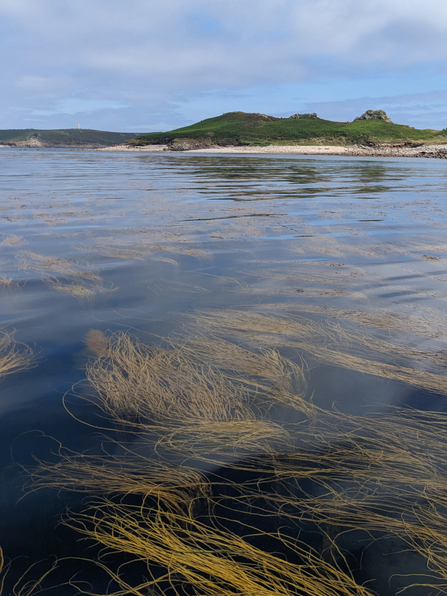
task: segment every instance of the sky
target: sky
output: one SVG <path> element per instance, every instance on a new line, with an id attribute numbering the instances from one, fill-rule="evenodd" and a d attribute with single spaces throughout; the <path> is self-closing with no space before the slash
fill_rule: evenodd
<path id="1" fill-rule="evenodd" d="M 384 109 L 394 122 L 421 128 L 444 129 L 447 125 L 447 0 L 229 0 L 46 0 L 0 0 L 0 129 L 23 128 L 84 128 L 128 132 L 167 131 L 230 111 L 259 112 L 285 118 L 295 113 L 316 112 L 320 118 L 348 122 L 368 109 Z"/>

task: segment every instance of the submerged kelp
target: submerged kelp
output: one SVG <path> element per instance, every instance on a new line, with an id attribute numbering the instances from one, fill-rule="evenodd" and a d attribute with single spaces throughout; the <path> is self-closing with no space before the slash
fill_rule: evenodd
<path id="1" fill-rule="evenodd" d="M 0 241 L 0 246 L 20 246 L 24 244 L 26 244 L 26 240 L 22 237 L 20 237 L 14 234 L 10 234 L 12 235 L 4 235 L 1 242 Z"/>
<path id="2" fill-rule="evenodd" d="M 2 291 L 6 290 L 7 291 L 15 291 L 20 289 L 20 285 L 12 280 L 11 278 L 0 277 L 0 290 Z"/>
<path id="3" fill-rule="evenodd" d="M 11 561 L 6 563 L 6 565 L 2 550 L 0 547 L 0 593 L 10 596 L 31 596 L 43 592 L 43 586 L 48 577 L 57 569 L 57 562 L 54 561 L 52 564 L 46 566 L 46 569 L 35 577 L 35 565 L 33 565 L 19 577 L 13 580 L 11 587 L 7 587 L 12 563 Z M 56 589 L 60 587 L 59 585 Z"/>
<path id="4" fill-rule="evenodd" d="M 444 351 L 437 346 L 433 349 L 419 349 L 391 339 L 381 339 L 361 328 L 350 329 L 337 322 L 326 320 L 322 323 L 299 315 L 300 306 L 288 310 L 280 307 L 277 314 L 262 313 L 233 310 L 201 312 L 200 317 L 200 324 L 211 332 L 238 339 L 250 346 L 272 345 L 279 348 L 294 348 L 324 363 L 360 372 L 403 382 L 421 389 L 443 394 L 447 394 L 447 378 L 442 374 L 445 361 Z M 413 328 L 411 318 L 408 323 L 408 332 L 418 332 L 417 321 Z M 342 315 L 339 319 L 356 318 L 351 311 L 351 317 Z M 305 306 L 302 311 L 313 311 Z M 278 308 L 274 304 L 271 310 Z M 335 315 L 337 311 L 328 312 Z M 390 364 L 390 359 L 396 363 Z"/>
<path id="5" fill-rule="evenodd" d="M 105 257 L 116 259 L 124 259 L 128 260 L 141 259 L 146 256 L 151 256 L 166 252 L 174 254 L 191 256 L 201 259 L 213 259 L 213 252 L 188 246 L 179 246 L 175 243 L 169 244 L 164 244 L 168 240 L 172 240 L 168 234 L 160 235 L 161 241 L 159 244 L 142 239 L 138 239 L 133 236 L 128 239 L 119 240 L 108 238 L 97 239 L 92 245 L 82 245 L 76 246 L 77 250 L 99 254 Z M 153 256 L 156 260 L 161 259 L 165 260 L 168 257 L 163 257 Z M 168 259 L 168 262 L 177 263 L 174 259 Z"/>
<path id="6" fill-rule="evenodd" d="M 104 287 L 104 279 L 90 266 L 85 264 L 81 264 L 73 260 L 71 261 L 58 257 L 47 256 L 34 253 L 30 251 L 23 251 L 18 255 L 21 270 L 32 270 L 40 272 L 42 276 L 42 280 L 50 287 L 55 290 L 69 294 L 77 299 L 91 299 L 98 295 L 111 293 L 112 289 Z"/>
<path id="7" fill-rule="evenodd" d="M 337 339 L 342 332 L 297 320 L 292 330 L 290 319 L 246 317 L 243 327 L 235 312 L 219 318 L 227 333 L 230 328 L 237 341 L 188 333 L 188 340 L 172 340 L 164 346 L 148 346 L 122 332 L 111 337 L 86 370 L 92 393 L 78 388 L 77 395 L 98 408 L 97 426 L 104 434 L 102 454 L 76 454 L 59 446 L 57 463 L 40 461 L 31 478 L 30 489 L 47 486 L 94 495 L 83 511 L 70 513 L 64 523 L 103 547 L 97 565 L 110 576 L 109 594 L 147 594 L 149 589 L 168 595 L 288 594 L 326 596 L 372 595 L 377 586 L 368 574 L 368 552 L 377 547 L 399 561 L 392 584 L 420 595 L 447 591 L 447 503 L 442 493 L 447 462 L 447 419 L 444 413 L 391 408 L 384 412 L 356 415 L 320 408 L 306 395 L 305 370 L 275 349 L 247 347 L 261 329 L 288 338 L 299 330 L 305 341 Z M 198 316 L 199 328 L 220 329 L 209 313 Z M 126 557 L 121 563 L 109 564 L 118 555 Z M 68 409 L 74 397 L 64 399 Z"/>
<path id="8" fill-rule="evenodd" d="M 164 348 L 147 346 L 120 332 L 111 338 L 106 356 L 97 360 L 87 368 L 87 378 L 99 398 L 99 405 L 105 416 L 120 425 L 123 430 L 143 432 L 157 441 L 158 448 L 173 449 L 196 457 L 200 453 L 229 453 L 233 458 L 235 449 L 258 451 L 265 442 L 265 449 L 271 449 L 270 442 L 288 443 L 287 435 L 281 427 L 268 419 L 267 411 L 271 406 L 270 395 L 282 386 L 287 386 L 289 393 L 294 389 L 304 390 L 303 375 L 300 367 L 284 361 L 274 349 L 256 354 L 222 341 L 199 338 Z M 221 367 L 215 366 L 216 359 Z"/>
<path id="9" fill-rule="evenodd" d="M 0 330 L 0 377 L 10 374 L 26 370 L 30 367 L 32 358 L 32 353 L 29 347 L 14 340 L 14 333 L 6 330 Z"/>
<path id="10" fill-rule="evenodd" d="M 22 372 L 28 369 L 32 366 L 32 350 L 24 344 L 15 341 L 14 337 L 14 333 L 6 330 L 0 330 L 0 378 L 15 373 Z M 28 584 L 25 578 L 26 574 L 16 581 L 12 589 L 13 596 L 27 596 L 38 590 L 39 582 L 32 581 Z M 9 570 L 10 563 L 5 563 L 5 560 L 2 548 L 0 546 L 0 595 L 5 593 L 6 578 Z"/>
<path id="11" fill-rule="evenodd" d="M 368 594 L 354 580 L 294 539 L 287 548 L 300 562 L 286 564 L 274 554 L 253 545 L 249 537 L 234 534 L 228 529 L 219 529 L 212 510 L 218 504 L 212 490 L 219 484 L 198 471 L 193 461 L 187 462 L 185 456 L 219 467 L 223 465 L 233 469 L 231 461 L 264 455 L 266 468 L 270 469 L 276 453 L 292 449 L 288 432 L 268 419 L 268 410 L 274 402 L 290 407 L 290 401 L 304 399 L 293 392 L 304 389 L 302 369 L 280 356 L 276 351 L 250 352 L 228 343 L 200 338 L 187 344 L 173 345 L 167 348 L 150 348 L 121 333 L 111 339 L 106 357 L 100 357 L 88 367 L 87 376 L 95 390 L 101 411 L 127 433 L 127 442 L 121 443 L 118 452 L 91 457 L 66 453 L 54 467 L 42 462 L 33 479 L 34 484 L 51 485 L 110 496 L 94 504 L 92 510 L 69 519 L 68 523 L 113 551 L 132 553 L 132 562 L 151 560 L 147 573 L 153 576 L 151 580 L 132 589 L 139 595 L 149 586 L 170 584 L 176 590 L 187 583 L 199 594 L 227 594 L 237 590 L 241 593 L 318 594 Z M 153 565 L 166 567 L 170 578 L 154 576 Z M 128 589 L 121 572 L 111 575 L 121 589 Z M 131 494 L 141 494 L 142 502 L 138 505 L 127 502 Z M 246 524 L 244 533 L 264 533 Z M 199 521 L 206 511 L 206 521 Z M 223 368 L 215 367 L 214 360 Z M 268 405 L 269 395 L 274 400 Z"/>
<path id="12" fill-rule="evenodd" d="M 92 511 L 69 521 L 80 533 L 96 539 L 110 552 L 125 552 L 134 556 L 132 563 L 141 562 L 146 563 L 148 578 L 135 585 L 123 579 L 125 569 L 121 567 L 118 574 L 111 573 L 111 577 L 120 588 L 115 594 L 133 593 L 145 595 L 147 590 L 154 587 L 165 587 L 165 593 L 182 594 L 190 593 L 213 596 L 237 593 L 243 595 L 256 594 L 267 595 L 276 594 L 285 596 L 291 594 L 314 596 L 352 595 L 367 596 L 371 592 L 357 584 L 352 577 L 328 562 L 294 539 L 290 541 L 290 554 L 294 554 L 300 560 L 299 564 L 285 560 L 276 554 L 257 548 L 238 534 L 213 528 L 186 514 L 164 513 L 160 506 L 155 514 L 152 508 L 146 506 L 132 507 L 102 500 Z M 151 570 L 153 566 L 160 566 L 166 569 L 166 574 L 158 578 Z M 262 534 L 265 541 L 271 537 L 267 534 Z"/>

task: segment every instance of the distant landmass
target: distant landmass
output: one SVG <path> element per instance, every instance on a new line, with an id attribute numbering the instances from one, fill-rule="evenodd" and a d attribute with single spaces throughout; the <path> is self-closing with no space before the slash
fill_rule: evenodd
<path id="1" fill-rule="evenodd" d="M 426 144 L 442 144 L 447 142 L 447 129 L 437 131 L 429 129 L 420 130 L 412 127 L 393 123 L 383 110 L 369 110 L 351 122 L 335 122 L 319 118 L 316 113 L 302 114 L 295 114 L 287 118 L 280 118 L 258 113 L 230 112 L 217 117 L 204 120 L 192 125 L 167 132 L 149 133 L 130 140 L 127 144 L 131 146 L 141 146 L 153 144 L 167 145 L 170 150 L 179 150 L 198 149 L 216 146 L 264 146 L 272 144 L 281 145 L 352 145 L 375 146 L 379 144 L 389 144 L 403 146 L 418 146 Z"/>
<path id="2" fill-rule="evenodd" d="M 0 146 L 35 148 L 98 148 L 111 146 L 124 143 L 136 137 L 142 133 L 125 133 L 101 131 L 85 129 L 38 130 L 34 129 L 13 129 L 9 130 L 0 130 Z"/>
<path id="3" fill-rule="evenodd" d="M 192 125 L 167 132 L 155 132 L 146 134 L 110 132 L 85 129 L 40 130 L 32 129 L 0 130 L 0 146 L 35 148 L 108 148 L 116 146 L 126 146 L 130 149 L 152 145 L 162 145 L 171 151 L 183 151 L 216 147 L 265 147 L 271 145 L 332 146 L 345 146 L 412 148 L 427 146 L 447 144 L 447 130 L 418 129 L 405 125 L 395 124 L 383 110 L 368 110 L 352 122 L 336 122 L 319 118 L 316 113 L 294 114 L 284 119 L 258 113 L 232 112 L 204 120 Z"/>

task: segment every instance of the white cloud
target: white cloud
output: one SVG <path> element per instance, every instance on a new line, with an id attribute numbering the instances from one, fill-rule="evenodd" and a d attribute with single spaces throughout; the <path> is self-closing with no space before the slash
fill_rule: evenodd
<path id="1" fill-rule="evenodd" d="M 73 81 L 68 77 L 41 76 L 30 74 L 18 77 L 14 84 L 18 89 L 29 92 L 34 92 L 50 94 L 50 93 L 63 90 Z"/>
<path id="2" fill-rule="evenodd" d="M 125 108 L 129 106 L 116 101 L 104 100 L 94 100 L 69 98 L 63 100 L 58 103 L 55 109 L 56 113 L 70 114 L 87 113 L 92 113 L 97 111 L 109 109 L 114 110 Z"/>
<path id="3" fill-rule="evenodd" d="M 214 95 L 237 93 L 251 87 L 279 88 L 287 84 L 303 85 L 324 84 L 319 90 L 325 96 L 334 92 L 334 81 L 369 81 L 384 73 L 396 80 L 413 79 L 413 91 L 417 92 L 414 69 L 421 68 L 430 74 L 432 83 L 442 89 L 446 87 L 447 57 L 444 50 L 447 31 L 447 8 L 444 0 L 268 0 L 126 0 L 19 0 L 0 0 L 0 49 L 4 64 L 0 108 L 21 107 L 52 114 L 97 113 L 102 110 L 115 116 L 132 104 L 136 122 L 141 122 L 146 111 L 156 110 L 158 122 L 169 122 L 169 114 L 178 119 L 178 106 L 211 90 Z"/>
<path id="4" fill-rule="evenodd" d="M 402 124 L 411 124 L 419 128 L 430 128 L 439 129 L 447 127 L 447 88 L 446 90 L 429 93 L 408 94 L 393 96 L 381 96 L 377 97 L 367 96 L 356 98 L 348 98 L 342 101 L 315 102 L 306 106 L 308 109 L 312 108 L 317 111 L 319 116 L 323 118 L 330 117 L 335 120 L 344 121 L 349 121 L 360 115 L 368 109 L 384 109 L 395 123 Z"/>
<path id="5" fill-rule="evenodd" d="M 211 3 L 200 0 L 153 0 L 149 2 L 129 0 L 125 3 L 112 0 L 66 0 L 62 3 L 55 0 L 17 0 L 0 5 L 0 14 L 11 19 L 27 35 L 35 36 L 37 43 L 33 50 L 36 64 L 45 56 L 51 66 L 106 69 L 110 72 L 149 75 L 164 82 L 166 73 L 183 81 L 189 76 L 194 76 L 199 84 L 214 84 L 218 72 L 225 84 L 239 85 L 242 74 L 251 83 L 278 79 L 277 70 L 292 77 L 292 71 L 300 65 L 295 74 L 295 81 L 307 73 L 306 64 L 309 56 L 331 55 L 349 63 L 364 63 L 366 67 L 387 61 L 391 66 L 432 59 L 434 49 L 443 47 L 443 38 L 447 33 L 447 11 L 443 0 L 387 0 L 371 0 L 367 3 L 356 0 L 303 0 L 299 2 L 287 0 L 215 0 Z M 193 27 L 199 13 L 218 25 L 211 36 L 206 34 L 206 26 Z"/>

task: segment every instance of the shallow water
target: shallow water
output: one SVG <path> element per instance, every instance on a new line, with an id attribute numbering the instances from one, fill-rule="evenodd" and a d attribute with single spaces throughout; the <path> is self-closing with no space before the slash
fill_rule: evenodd
<path id="1" fill-rule="evenodd" d="M 447 174 L 444 163 L 435 160 L 370 158 L 143 154 L 0 149 L 0 265 L 1 327 L 34 351 L 30 369 L 1 378 L 0 412 L 2 485 L 0 545 L 8 558 L 25 557 L 15 564 L 19 575 L 30 563 L 53 556 L 88 556 L 81 544 L 53 529 L 66 505 L 81 509 L 79 495 L 46 490 L 20 498 L 29 473 L 36 458 L 57 461 L 56 440 L 76 452 L 101 453 L 99 432 L 77 421 L 63 406 L 63 395 L 86 376 L 85 369 L 95 354 L 85 337 L 94 329 L 108 337 L 120 331 L 128 332 L 145 344 L 159 347 L 167 338 L 220 337 L 252 351 L 273 348 L 297 364 L 305 363 L 308 399 L 325 411 L 338 411 L 347 416 L 381 415 L 390 406 L 440 414 L 446 410 L 447 272 Z M 402 543 L 390 537 L 386 544 L 362 549 L 364 566 L 355 578 L 383 594 L 394 594 L 398 587 L 415 583 L 404 579 L 388 581 L 397 565 L 403 572 L 424 573 L 427 565 L 416 550 L 399 559 Z M 76 417 L 91 423 L 91 406 L 73 401 Z M 286 427 L 290 412 L 272 407 L 269 418 Z M 92 572 L 87 563 L 72 567 L 91 581 Z M 106 580 L 93 587 L 95 593 L 106 593 Z M 408 594 L 431 593 L 420 585 Z M 216 474 L 216 463 L 202 468 Z M 68 585 L 57 593 L 74 593 Z M 61 570 L 56 582 L 67 582 Z M 387 554 L 387 564 L 378 562 Z"/>

